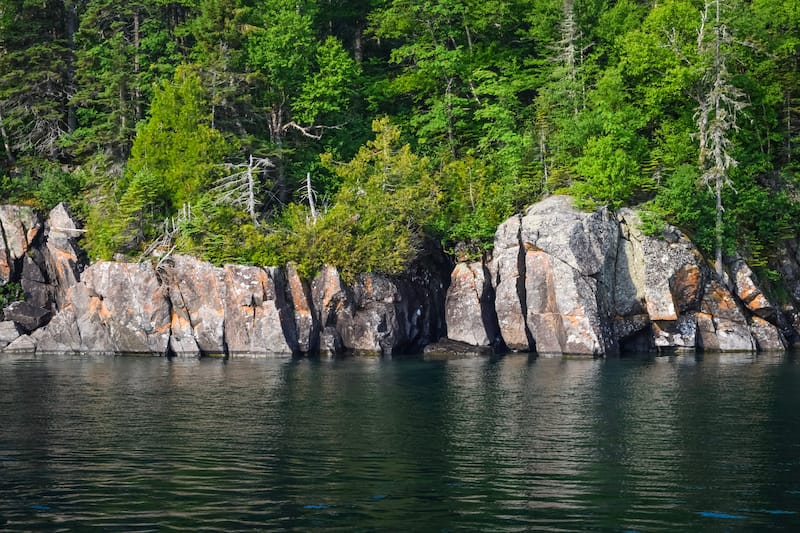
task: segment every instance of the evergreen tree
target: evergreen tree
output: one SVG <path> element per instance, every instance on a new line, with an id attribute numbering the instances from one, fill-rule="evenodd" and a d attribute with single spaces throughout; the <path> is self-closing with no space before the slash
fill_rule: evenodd
<path id="1" fill-rule="evenodd" d="M 128 157 L 137 122 L 145 117 L 154 84 L 171 77 L 176 65 L 182 61 L 181 47 L 174 35 L 176 16 L 171 14 L 177 9 L 177 5 L 153 0 L 138 0 L 121 3 L 108 0 L 89 0 L 81 12 L 79 30 L 76 35 L 76 82 L 79 87 L 71 102 L 76 106 L 78 128 L 71 137 L 73 149 L 78 155 L 87 156 L 99 153 L 104 154 L 113 161 L 122 162 Z"/>
<path id="2" fill-rule="evenodd" d="M 58 159 L 66 157 L 58 142 L 69 129 L 67 101 L 70 95 L 69 73 L 72 59 L 65 30 L 66 21 L 70 14 L 61 0 L 46 0 L 42 2 L 29 2 L 21 0 L 1 0 L 0 5 L 0 132 L 6 161 L 11 165 L 22 155 Z"/>
<path id="3" fill-rule="evenodd" d="M 128 171 L 135 175 L 142 172 L 152 173 L 162 181 L 168 204 L 176 211 L 184 203 L 191 203 L 212 184 L 213 178 L 229 149 L 220 132 L 212 127 L 208 99 L 196 72 L 189 67 L 185 66 L 177 69 L 173 80 L 159 85 L 155 92 L 148 118 L 137 131 L 128 165 Z"/>

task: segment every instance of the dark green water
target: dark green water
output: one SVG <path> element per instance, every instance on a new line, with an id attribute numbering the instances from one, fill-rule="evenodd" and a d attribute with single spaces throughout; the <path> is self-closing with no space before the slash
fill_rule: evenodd
<path id="1" fill-rule="evenodd" d="M 467 359 L 444 361 L 350 359 L 334 361 L 233 359 L 228 361 L 145 358 L 0 356 L 0 530 L 207 531 L 261 530 L 424 531 L 733 531 L 800 530 L 800 361 L 790 356 L 731 355 L 630 360 L 538 359 L 515 355 L 495 360 Z"/>

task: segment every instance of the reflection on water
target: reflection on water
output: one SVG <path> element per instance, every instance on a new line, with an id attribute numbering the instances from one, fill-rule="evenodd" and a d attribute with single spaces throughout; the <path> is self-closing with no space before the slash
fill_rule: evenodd
<path id="1" fill-rule="evenodd" d="M 594 360 L 509 356 L 498 359 L 459 359 L 447 361 L 356 359 L 334 360 L 180 359 L 0 356 L 0 531 L 89 529 L 128 531 L 163 530 L 310 530 L 334 527 L 346 530 L 450 530 L 649 531 L 799 529 L 800 519 L 800 365 L 793 357 L 748 355 Z"/>

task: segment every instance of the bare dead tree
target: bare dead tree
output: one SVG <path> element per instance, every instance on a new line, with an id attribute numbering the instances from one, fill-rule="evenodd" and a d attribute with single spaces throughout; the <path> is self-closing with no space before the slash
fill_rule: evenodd
<path id="1" fill-rule="evenodd" d="M 181 230 L 181 226 L 192 219 L 192 206 L 188 203 L 184 203 L 182 207 L 175 217 L 169 217 L 164 220 L 162 233 L 146 248 L 139 258 L 139 263 L 152 256 L 160 257 L 156 267 L 158 270 L 172 254 L 177 246 L 175 241 Z"/>
<path id="2" fill-rule="evenodd" d="M 727 67 L 728 47 L 733 42 L 726 25 L 721 19 L 721 0 L 715 0 L 706 4 L 702 13 L 697 43 L 699 57 L 711 57 L 710 67 L 705 71 L 704 82 L 706 89 L 698 98 L 698 107 L 695 115 L 699 145 L 699 167 L 702 173 L 701 182 L 714 191 L 716 200 L 715 247 L 715 270 L 720 279 L 723 279 L 722 254 L 724 230 L 722 192 L 725 186 L 733 188 L 733 183 L 730 177 L 730 169 L 737 167 L 737 162 L 731 155 L 732 142 L 730 133 L 738 128 L 736 123 L 737 113 L 748 105 L 744 93 L 733 84 Z M 709 32 L 706 28 L 709 19 L 709 10 L 715 8 L 713 27 Z"/>
<path id="3" fill-rule="evenodd" d="M 13 151 L 11 147 L 11 141 L 6 130 L 3 119 L 2 106 L 0 104 L 0 137 L 2 137 L 3 144 L 6 154 L 6 159 L 10 165 L 15 165 L 15 159 Z"/>
<path id="4" fill-rule="evenodd" d="M 318 217 L 318 212 L 316 204 L 317 193 L 313 187 L 311 179 L 311 173 L 307 172 L 305 183 L 301 190 L 300 199 L 308 201 L 312 221 L 316 221 Z"/>
<path id="5" fill-rule="evenodd" d="M 564 0 L 562 8 L 562 17 L 560 25 L 560 39 L 551 47 L 556 54 L 549 59 L 561 67 L 559 75 L 563 77 L 566 84 L 568 101 L 572 108 L 573 114 L 577 116 L 585 90 L 579 73 L 583 65 L 584 56 L 590 46 L 582 46 L 583 34 L 575 15 L 574 0 Z"/>
<path id="6" fill-rule="evenodd" d="M 232 164 L 227 164 L 226 168 L 233 172 L 221 178 L 212 189 L 216 196 L 215 203 L 240 207 L 246 210 L 253 222 L 257 226 L 257 209 L 259 203 L 256 197 L 259 188 L 258 177 L 261 172 L 269 168 L 275 168 L 273 161 L 269 158 L 256 157 L 251 154 L 246 163 Z"/>

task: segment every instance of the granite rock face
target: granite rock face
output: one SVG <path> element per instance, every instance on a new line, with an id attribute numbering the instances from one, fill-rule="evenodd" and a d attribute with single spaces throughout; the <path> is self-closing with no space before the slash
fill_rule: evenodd
<path id="1" fill-rule="evenodd" d="M 26 333 L 30 333 L 35 330 L 44 325 L 51 319 L 51 312 L 25 301 L 19 301 L 11 304 L 4 309 L 4 320 L 13 322 Z"/>
<path id="2" fill-rule="evenodd" d="M 26 206 L 6 205 L 0 205 L 0 285 L 4 285 L 12 281 L 16 281 L 19 276 L 19 263 L 40 233 L 41 223 L 38 214 L 31 208 Z"/>
<path id="3" fill-rule="evenodd" d="M 47 328 L 37 335 L 37 349 L 43 351 L 90 351 L 124 353 L 166 353 L 170 336 L 170 303 L 153 266 L 148 263 L 140 264 L 102 261 L 95 264 L 84 271 L 81 281 L 67 290 L 65 306 Z"/>
<path id="4" fill-rule="evenodd" d="M 195 356 L 207 354 L 274 356 L 321 353 L 336 354 L 346 351 L 374 354 L 390 354 L 419 349 L 443 334 L 443 319 L 429 316 L 430 310 L 444 308 L 426 305 L 432 289 L 414 281 L 377 275 L 363 275 L 351 287 L 342 281 L 335 269 L 325 268 L 311 287 L 301 279 L 294 268 L 266 268 L 236 265 L 216 267 L 188 256 L 173 256 L 154 266 L 150 263 L 99 262 L 84 270 L 80 280 L 67 291 L 63 307 L 47 327 L 36 330 L 32 336 L 40 352 L 87 351 Z M 437 286 L 443 300 L 445 287 Z"/>
<path id="5" fill-rule="evenodd" d="M 327 266 L 317 275 L 312 284 L 313 304 L 321 331 L 320 338 L 320 352 L 331 356 L 342 350 L 358 353 L 390 355 L 421 350 L 426 345 L 438 340 L 444 334 L 444 300 L 447 286 L 436 269 L 411 272 L 409 276 L 402 278 L 370 273 L 360 275 L 351 286 L 345 283 L 335 268 Z"/>
<path id="6" fill-rule="evenodd" d="M 39 351 L 88 351 L 185 355 L 217 354 L 290 355 L 299 352 L 293 314 L 286 302 L 284 274 L 281 269 L 238 266 L 216 267 L 188 256 L 174 256 L 156 268 L 149 263 L 100 262 L 86 269 L 80 281 L 68 291 L 66 306 L 37 337 Z"/>
<path id="7" fill-rule="evenodd" d="M 571 353 L 599 355 L 615 351 L 617 346 L 608 321 L 609 280 L 613 278 L 615 252 L 619 238 L 619 228 L 616 220 L 607 209 L 600 209 L 591 213 L 584 213 L 572 208 L 570 197 L 553 196 L 530 207 L 521 221 L 520 241 L 525 253 L 524 273 L 525 277 L 524 289 L 527 311 L 527 325 L 535 344 L 536 351 L 542 353 Z"/>
<path id="8" fill-rule="evenodd" d="M 0 285 L 10 282 L 19 282 L 24 293 L 25 306 L 16 306 L 5 311 L 10 320 L 14 320 L 22 330 L 31 331 L 47 323 L 64 302 L 67 289 L 76 283 L 87 261 L 76 241 L 80 230 L 63 203 L 52 209 L 43 226 L 35 212 L 31 208 L 15 206 L 0 206 Z"/>
<path id="9" fill-rule="evenodd" d="M 224 305 L 227 295 L 223 269 L 219 268 L 191 257 L 181 255 L 172 257 L 162 265 L 159 271 L 161 285 L 165 288 L 170 312 L 170 352 L 183 354 L 224 353 L 224 328 L 225 312 Z"/>
<path id="10" fill-rule="evenodd" d="M 155 263 L 99 262 L 89 267 L 77 240 L 81 230 L 63 203 L 52 210 L 43 225 L 32 209 L 0 205 L 0 285 L 19 281 L 27 299 L 5 308 L 0 326 L 0 350 L 132 352 L 166 355 L 247 354 L 260 356 L 312 354 L 335 355 L 345 352 L 388 355 L 416 352 L 439 341 L 434 353 L 489 354 L 507 349 L 557 354 L 611 355 L 630 350 L 663 352 L 780 350 L 799 343 L 800 325 L 800 240 L 788 241 L 773 269 L 780 273 L 787 297 L 771 298 L 776 293 L 739 256 L 728 259 L 725 279 L 719 280 L 695 245 L 677 229 L 668 226 L 660 235 L 646 235 L 634 210 L 581 212 L 567 196 L 551 196 L 499 225 L 491 259 L 450 265 L 442 252 L 433 248 L 402 277 L 366 273 L 345 281 L 334 267 L 324 267 L 310 283 L 302 279 L 294 267 L 215 266 L 187 256 L 168 256 Z"/>
<path id="11" fill-rule="evenodd" d="M 495 304 L 501 335 L 506 345 L 513 350 L 535 350 L 541 353 L 572 353 L 600 355 L 616 349 L 608 314 L 608 300 L 602 293 L 609 277 L 613 277 L 613 263 L 608 261 L 619 240 L 617 222 L 605 208 L 592 213 L 583 213 L 572 207 L 570 197 L 553 196 L 530 207 L 523 217 L 512 217 L 500 226 L 495 238 L 495 254 L 490 267 L 495 294 Z"/>
<path id="12" fill-rule="evenodd" d="M 741 259 L 729 263 L 731 288 L 717 280 L 707 261 L 684 234 L 669 226 L 659 235 L 645 235 L 638 214 L 626 208 L 614 214 L 603 207 L 587 214 L 574 208 L 570 197 L 552 196 L 530 207 L 523 216 L 511 217 L 497 228 L 493 260 L 488 265 L 495 302 L 480 301 L 469 277 L 470 266 L 464 262 L 456 267 L 448 296 L 448 317 L 469 304 L 480 309 L 471 311 L 471 318 L 494 308 L 504 343 L 512 350 L 591 355 L 617 354 L 621 351 L 656 351 L 669 353 L 695 350 L 724 351 L 779 349 L 787 343 L 784 331 L 793 322 L 764 295 L 751 269 Z M 800 303 L 800 254 L 793 253 L 786 263 L 799 266 L 789 274 L 796 273 L 796 298 Z M 456 339 L 478 347 L 487 343 L 482 329 L 478 337 L 462 336 Z M 448 321 L 448 330 L 461 335 Z"/>
<path id="13" fill-rule="evenodd" d="M 7 346 L 21 336 L 21 333 L 16 324 L 12 321 L 0 321 L 0 352 Z"/>
<path id="14" fill-rule="evenodd" d="M 42 251 L 44 268 L 44 275 L 48 284 L 51 288 L 56 310 L 61 309 L 66 303 L 66 291 L 79 281 L 81 272 L 88 264 L 88 259 L 77 241 L 81 234 L 81 230 L 64 203 L 60 203 L 49 212 L 45 225 L 45 245 Z"/>
<path id="15" fill-rule="evenodd" d="M 623 210 L 618 216 L 625 243 L 621 255 L 627 265 L 635 266 L 618 267 L 614 293 L 618 302 L 626 302 L 615 310 L 619 321 L 625 323 L 636 322 L 643 327 L 637 331 L 626 331 L 619 341 L 623 345 L 634 335 L 651 335 L 649 345 L 660 351 L 692 351 L 698 346 L 696 314 L 699 310 L 704 287 L 710 273 L 701 254 L 685 235 L 673 228 L 667 227 L 660 236 L 647 236 L 641 230 L 641 222 L 634 211 Z M 636 287 L 636 299 L 634 303 L 624 288 L 629 283 Z"/>
<path id="16" fill-rule="evenodd" d="M 489 265 L 490 277 L 495 296 L 493 304 L 503 342 L 510 350 L 528 351 L 534 349 L 534 341 L 528 327 L 526 318 L 527 310 L 525 299 L 525 250 L 521 243 L 521 216 L 514 215 L 500 225 L 495 235 L 493 258 Z"/>
<path id="17" fill-rule="evenodd" d="M 445 309 L 445 316 L 447 327 L 447 336 L 450 340 L 465 343 L 472 346 L 497 346 L 502 342 L 496 315 L 491 307 L 495 299 L 489 272 L 482 260 L 475 262 L 463 262 L 456 264 L 451 274 L 450 285 L 446 296 Z"/>
<path id="18" fill-rule="evenodd" d="M 245 353 L 256 355 L 289 355 L 300 353 L 297 328 L 294 318 L 294 312 L 286 298 L 286 278 L 282 269 L 227 265 L 225 269 L 225 289 L 227 293 L 224 306 L 225 318 L 225 352 L 230 354 Z"/>

